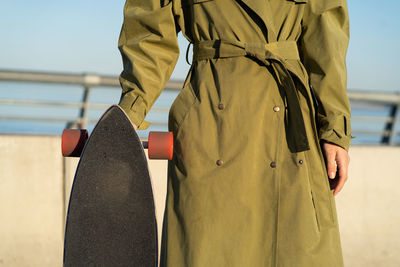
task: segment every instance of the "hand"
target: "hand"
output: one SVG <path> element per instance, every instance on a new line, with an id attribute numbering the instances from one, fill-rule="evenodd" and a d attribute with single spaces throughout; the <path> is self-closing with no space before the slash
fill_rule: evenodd
<path id="1" fill-rule="evenodd" d="M 325 158 L 327 169 L 328 177 L 331 179 L 330 182 L 331 189 L 334 189 L 333 195 L 335 196 L 340 192 L 344 185 L 344 184 L 348 178 L 348 167 L 350 160 L 350 158 L 346 150 L 339 146 L 335 144 L 322 140 L 322 148 Z"/>

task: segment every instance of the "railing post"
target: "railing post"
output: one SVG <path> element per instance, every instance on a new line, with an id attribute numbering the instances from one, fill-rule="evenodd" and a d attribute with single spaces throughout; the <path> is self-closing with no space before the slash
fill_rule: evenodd
<path id="1" fill-rule="evenodd" d="M 394 145 L 394 137 L 396 119 L 398 114 L 399 106 L 400 104 L 396 103 L 396 104 L 391 104 L 389 113 L 390 119 L 386 124 L 385 126 L 384 133 L 388 133 L 383 136 L 382 135 L 381 143 L 383 144 L 390 145 Z"/>
<path id="2" fill-rule="evenodd" d="M 89 96 L 91 87 L 89 86 L 84 86 L 84 89 L 82 101 L 82 106 L 80 110 L 79 121 L 78 127 L 82 129 L 86 127 L 88 119 L 88 108 Z"/>

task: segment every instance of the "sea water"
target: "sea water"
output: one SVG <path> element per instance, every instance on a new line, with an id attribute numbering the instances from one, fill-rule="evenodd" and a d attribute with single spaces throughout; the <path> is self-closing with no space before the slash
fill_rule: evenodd
<path id="1" fill-rule="evenodd" d="M 68 123 L 76 122 L 80 114 L 80 107 L 58 105 L 52 106 L 25 104 L 13 104 L 1 102 L 7 100 L 16 100 L 65 103 L 79 103 L 82 101 L 84 89 L 80 86 L 70 85 L 64 85 L 6 82 L 0 82 L 0 134 L 46 135 L 60 135 Z M 147 137 L 149 131 L 167 131 L 168 109 L 173 102 L 179 91 L 164 90 L 153 106 L 153 107 L 145 119 L 153 123 L 147 130 L 139 131 L 139 135 L 143 138 Z M 379 132 L 384 130 L 386 123 L 383 121 L 369 120 L 362 120 L 352 119 L 352 133 L 357 137 L 352 140 L 352 144 L 357 145 L 376 145 L 380 144 L 382 137 Z M 352 112 L 352 117 L 365 116 L 376 118 L 387 118 L 390 113 L 390 107 L 387 105 L 356 102 L 351 102 Z M 120 88 L 110 87 L 95 87 L 90 90 L 89 99 L 89 103 L 110 105 L 118 103 L 121 92 Z M 106 108 L 89 108 L 87 115 L 89 122 L 86 126 L 90 133 L 96 122 L 104 112 Z M 400 143 L 400 136 L 395 136 L 394 143 Z M 400 131 L 400 123 L 396 123 L 395 131 Z M 158 111 L 157 108 L 162 108 L 167 111 Z M 368 131 L 377 133 L 366 133 Z"/>

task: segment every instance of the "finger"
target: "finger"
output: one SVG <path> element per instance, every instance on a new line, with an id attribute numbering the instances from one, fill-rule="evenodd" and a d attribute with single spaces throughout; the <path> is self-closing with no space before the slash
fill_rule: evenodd
<path id="1" fill-rule="evenodd" d="M 334 193 L 335 197 L 342 189 L 344 185 L 347 180 L 348 176 L 348 160 L 346 159 L 346 155 L 338 153 L 337 163 L 338 165 L 338 170 L 339 174 L 337 186 L 335 188 Z"/>
<path id="2" fill-rule="evenodd" d="M 334 179 L 336 175 L 336 165 L 335 163 L 336 151 L 332 150 L 327 150 L 326 153 L 326 160 L 328 176 L 329 178 Z"/>

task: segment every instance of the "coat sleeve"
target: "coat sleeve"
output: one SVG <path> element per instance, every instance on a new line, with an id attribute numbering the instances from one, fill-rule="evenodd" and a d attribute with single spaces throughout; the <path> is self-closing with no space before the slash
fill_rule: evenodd
<path id="1" fill-rule="evenodd" d="M 351 135 L 350 118 L 351 120 L 350 104 L 346 93 L 347 81 L 346 65 L 345 61 L 349 39 L 349 24 L 347 4 L 346 0 L 309 0 L 305 10 L 302 26 L 302 33 L 299 44 L 300 46 L 300 53 L 305 67 L 310 77 L 310 83 L 313 89 L 318 102 L 317 117 L 319 132 L 319 138 L 336 144 L 348 150 L 350 145 Z"/>
<path id="2" fill-rule="evenodd" d="M 133 123 L 137 125 L 139 129 L 146 129 L 150 124 L 144 120 L 146 115 L 158 97 L 170 77 L 175 66 L 179 55 L 179 48 L 177 38 L 178 27 L 175 25 L 172 7 L 172 2 L 165 3 L 159 0 L 126 0 L 124 8 L 124 19 L 119 39 L 118 46 L 122 56 L 123 64 L 123 70 L 119 77 L 122 90 L 122 92 L 119 104 L 126 113 Z"/>

